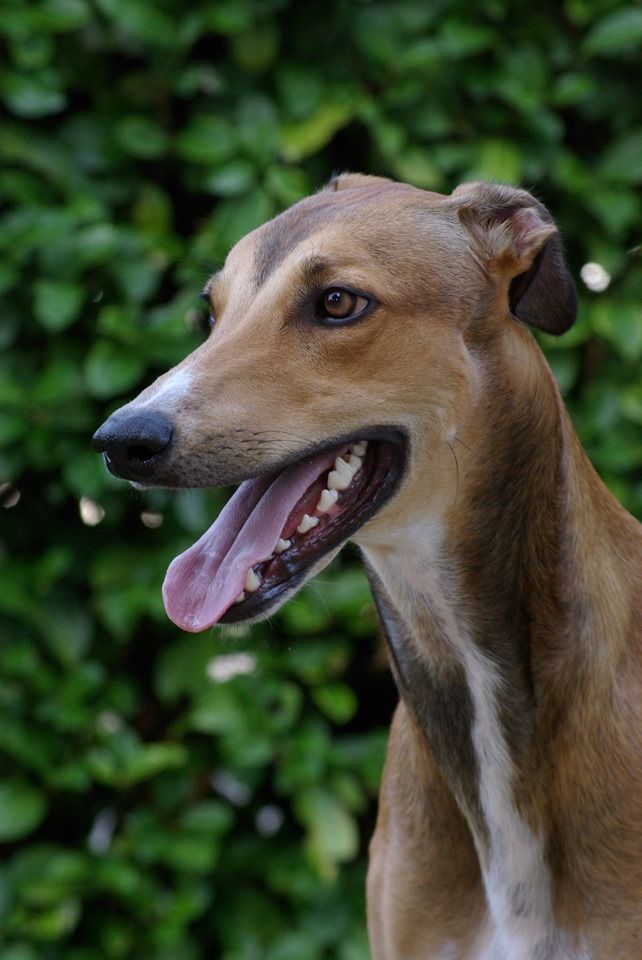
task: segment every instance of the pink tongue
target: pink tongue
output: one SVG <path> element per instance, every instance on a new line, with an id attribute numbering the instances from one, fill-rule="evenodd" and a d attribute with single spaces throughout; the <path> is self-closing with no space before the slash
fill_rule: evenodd
<path id="1" fill-rule="evenodd" d="M 331 467 L 337 454 L 336 450 L 326 452 L 295 464 L 274 478 L 260 478 L 242 483 L 213 524 L 196 543 L 172 561 L 168 569 L 163 586 L 163 597 L 167 615 L 178 627 L 190 632 L 198 632 L 213 626 L 243 590 L 247 571 L 251 566 L 268 558 L 272 553 L 290 513 L 305 492 L 325 470 Z"/>

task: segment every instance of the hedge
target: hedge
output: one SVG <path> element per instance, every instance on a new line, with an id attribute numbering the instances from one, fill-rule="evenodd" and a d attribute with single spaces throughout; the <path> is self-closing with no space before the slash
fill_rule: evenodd
<path id="1" fill-rule="evenodd" d="M 0 955 L 5 960 L 366 960 L 363 881 L 389 717 L 396 701 L 363 573 L 349 550 L 270 622 L 251 628 L 184 636 L 165 619 L 159 588 L 169 559 L 201 533 L 224 500 L 221 491 L 136 494 L 108 475 L 89 445 L 92 432 L 105 416 L 204 337 L 198 291 L 238 237 L 346 168 L 382 174 L 446 192 L 471 177 L 519 183 L 535 191 L 559 219 L 581 296 L 580 320 L 560 341 L 541 337 L 592 461 L 629 509 L 642 514 L 641 359 L 642 8 L 608 0 L 481 0 L 476 6 L 462 0 L 329 0 L 325 3 L 264 0 L 4 0 L 0 14 L 0 202 Z"/>

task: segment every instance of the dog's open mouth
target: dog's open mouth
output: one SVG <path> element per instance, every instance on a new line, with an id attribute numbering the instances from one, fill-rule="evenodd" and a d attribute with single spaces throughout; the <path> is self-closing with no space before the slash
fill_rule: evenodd
<path id="1" fill-rule="evenodd" d="M 278 472 L 243 482 L 214 523 L 198 541 L 170 564 L 162 589 L 166 612 L 173 622 L 186 631 L 199 632 L 219 622 L 228 623 L 252 619 L 278 604 L 282 596 L 296 587 L 323 557 L 339 547 L 387 501 L 398 486 L 405 460 L 405 445 L 401 437 L 390 431 L 379 431 L 377 435 L 346 440 L 307 456 Z"/>

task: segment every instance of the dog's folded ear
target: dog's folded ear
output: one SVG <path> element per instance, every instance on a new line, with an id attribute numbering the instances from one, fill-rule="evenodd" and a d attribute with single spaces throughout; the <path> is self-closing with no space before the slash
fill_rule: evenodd
<path id="1" fill-rule="evenodd" d="M 577 309 L 575 285 L 565 262 L 561 241 L 554 221 L 544 206 L 526 191 L 510 187 L 485 183 L 472 183 L 459 186 L 452 195 L 459 218 L 471 234 L 477 254 L 491 271 L 498 271 L 507 279 L 510 311 L 519 319 L 552 334 L 560 334 L 566 331 L 575 320 Z"/>

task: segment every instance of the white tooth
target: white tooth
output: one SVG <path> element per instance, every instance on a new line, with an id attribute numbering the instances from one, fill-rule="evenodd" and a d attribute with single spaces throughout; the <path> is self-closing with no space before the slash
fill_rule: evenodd
<path id="1" fill-rule="evenodd" d="M 304 534 L 316 526 L 320 522 L 318 517 L 312 517 L 305 513 L 303 517 L 297 528 L 297 532 Z"/>
<path id="2" fill-rule="evenodd" d="M 352 473 L 345 470 L 341 471 L 333 470 L 328 474 L 327 483 L 327 488 L 331 491 L 333 490 L 342 491 L 348 488 L 352 480 Z"/>
<path id="3" fill-rule="evenodd" d="M 245 599 L 246 595 L 245 591 L 241 591 L 241 592 L 238 596 L 235 601 L 237 604 L 241 602 Z"/>
<path id="4" fill-rule="evenodd" d="M 347 463 L 351 470 L 353 475 L 361 468 L 362 464 L 362 458 L 355 454 L 351 454 L 348 458 Z"/>
<path id="5" fill-rule="evenodd" d="M 361 441 L 353 445 L 352 450 L 353 454 L 362 457 L 364 456 L 367 448 L 367 441 Z"/>
<path id="6" fill-rule="evenodd" d="M 334 465 L 336 470 L 329 472 L 327 486 L 330 489 L 345 490 L 350 484 L 355 471 L 349 466 L 347 462 L 340 457 L 337 457 Z"/>
<path id="7" fill-rule="evenodd" d="M 321 494 L 320 499 L 316 507 L 316 511 L 323 514 L 328 513 L 334 504 L 336 504 L 338 497 L 338 490 L 336 489 L 332 490 L 324 489 Z"/>
<path id="8" fill-rule="evenodd" d="M 291 546 L 291 540 L 287 539 L 279 538 L 275 547 L 274 552 L 279 554 L 284 552 L 286 550 Z"/>
<path id="9" fill-rule="evenodd" d="M 245 583 L 245 590 L 249 593 L 255 592 L 260 586 L 262 581 L 252 568 L 249 568 L 246 574 Z"/>

